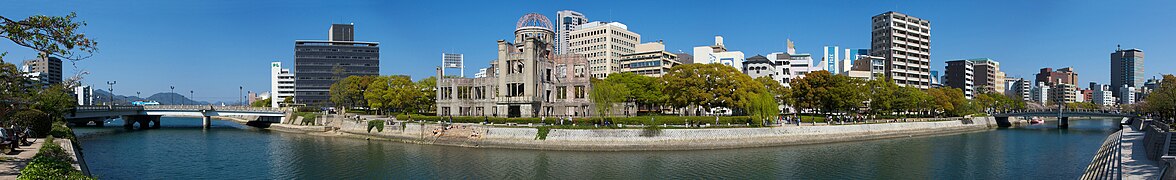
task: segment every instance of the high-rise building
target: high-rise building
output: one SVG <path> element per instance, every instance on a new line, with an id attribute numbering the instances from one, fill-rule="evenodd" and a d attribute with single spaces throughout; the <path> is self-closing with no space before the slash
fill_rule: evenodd
<path id="1" fill-rule="evenodd" d="M 723 42 L 724 40 L 722 36 L 715 36 L 715 41 L 714 45 L 708 46 L 698 46 L 693 48 L 693 63 L 706 64 L 717 63 L 727 65 L 739 69 L 743 69 L 742 66 L 745 57 L 742 51 L 728 51 Z M 789 43 L 790 48 L 793 46 Z"/>
<path id="2" fill-rule="evenodd" d="M 1042 68 L 1036 75 L 1036 82 L 1044 82 L 1048 85 L 1053 86 L 1057 84 L 1066 84 L 1077 85 L 1078 73 L 1075 72 L 1072 67 L 1066 67 L 1055 71 L 1051 68 Z"/>
<path id="3" fill-rule="evenodd" d="M 1110 68 L 1111 73 L 1110 84 L 1116 97 L 1122 99 L 1124 93 L 1119 91 L 1124 90 L 1123 86 L 1133 87 L 1133 89 L 1137 89 L 1141 88 L 1144 82 L 1144 70 L 1143 66 L 1144 60 L 1144 53 L 1139 49 L 1122 49 L 1120 48 L 1110 55 Z"/>
<path id="4" fill-rule="evenodd" d="M 1076 85 L 1070 84 L 1061 83 L 1055 85 L 1048 91 L 1050 96 L 1049 99 L 1051 103 L 1052 101 L 1055 105 L 1059 105 L 1069 103 L 1077 102 L 1077 98 L 1078 94 Z"/>
<path id="5" fill-rule="evenodd" d="M 884 58 L 886 63 L 886 75 L 900 85 L 909 86 L 925 89 L 931 87 L 930 66 L 930 21 L 892 11 L 872 17 L 872 26 L 870 55 Z"/>
<path id="6" fill-rule="evenodd" d="M 557 11 L 556 37 L 555 42 L 555 54 L 564 54 L 568 53 L 568 48 L 570 47 L 569 42 L 571 40 L 569 36 L 572 31 L 579 29 L 581 25 L 589 22 L 585 15 L 575 11 L 567 10 Z"/>
<path id="7" fill-rule="evenodd" d="M 279 104 L 289 98 L 294 98 L 295 94 L 295 75 L 291 73 L 289 69 L 283 68 L 281 62 L 274 61 L 276 62 L 271 62 L 271 86 L 270 93 L 271 107 L 274 108 L 280 107 Z"/>
<path id="8" fill-rule="evenodd" d="M 23 62 L 23 69 L 25 69 L 27 73 L 39 73 L 43 76 L 40 80 L 46 84 L 42 85 L 58 84 L 63 81 L 62 65 L 62 61 L 58 58 L 50 56 L 45 54 L 41 54 L 40 56 L 45 56 L 40 58 L 27 60 Z"/>
<path id="9" fill-rule="evenodd" d="M 946 61 L 947 64 L 945 68 L 945 75 L 943 80 L 944 86 L 961 89 L 967 99 L 972 99 L 975 94 L 975 61 L 965 60 L 952 60 L 950 61 Z"/>
<path id="10" fill-rule="evenodd" d="M 329 40 L 295 40 L 294 45 L 295 52 L 294 67 L 294 73 L 296 78 L 294 103 L 316 106 L 330 105 L 328 87 L 339 80 L 351 76 L 379 76 L 379 42 L 368 42 L 354 41 L 354 29 L 352 24 L 332 24 L 329 35 Z"/>
<path id="11" fill-rule="evenodd" d="M 666 73 L 674 66 L 681 65 L 676 55 L 666 51 L 663 42 L 660 41 L 656 42 L 644 43 L 636 46 L 636 52 L 622 56 L 620 63 L 621 65 L 622 72 L 630 72 L 641 75 L 653 77 L 660 77 Z"/>
<path id="12" fill-rule="evenodd" d="M 586 56 L 590 66 L 589 71 L 592 76 L 598 78 L 605 78 L 609 74 L 621 72 L 621 65 L 620 61 L 623 55 L 635 53 L 637 44 L 641 42 L 640 35 L 636 33 L 629 31 L 626 25 L 618 22 L 592 22 L 581 25 L 578 29 L 569 33 L 569 54 L 581 54 Z"/>

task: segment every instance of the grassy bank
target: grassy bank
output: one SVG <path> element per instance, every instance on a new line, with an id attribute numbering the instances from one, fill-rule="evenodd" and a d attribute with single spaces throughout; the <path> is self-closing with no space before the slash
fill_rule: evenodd
<path id="1" fill-rule="evenodd" d="M 660 125 L 665 124 L 672 125 L 695 124 L 709 124 L 716 125 L 737 124 L 759 124 L 747 116 L 719 116 L 717 121 L 715 116 L 634 116 L 630 117 L 611 117 L 607 118 L 591 117 L 579 117 L 573 118 L 569 121 L 565 117 L 563 124 L 567 125 L 590 126 L 599 125 L 606 121 L 613 125 L 623 124 L 630 125 Z M 437 121 L 460 123 L 481 123 L 485 122 L 497 124 L 515 123 L 520 124 L 526 124 L 531 123 L 538 124 L 542 123 L 553 124 L 558 124 L 561 118 L 556 117 L 542 118 L 514 118 L 492 117 L 441 117 L 437 116 L 405 115 L 397 115 L 397 120 L 418 120 L 434 122 Z"/>

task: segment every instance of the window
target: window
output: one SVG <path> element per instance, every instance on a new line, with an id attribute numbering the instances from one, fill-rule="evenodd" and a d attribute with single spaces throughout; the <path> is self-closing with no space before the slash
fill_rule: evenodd
<path id="1" fill-rule="evenodd" d="M 555 93 L 556 99 L 566 99 L 567 97 L 568 92 L 567 91 L 566 86 L 558 86 L 557 88 L 556 86 L 556 91 Z"/>
<path id="2" fill-rule="evenodd" d="M 575 93 L 575 98 L 577 99 L 581 99 L 585 98 L 585 87 L 583 86 L 576 86 L 574 87 Z"/>

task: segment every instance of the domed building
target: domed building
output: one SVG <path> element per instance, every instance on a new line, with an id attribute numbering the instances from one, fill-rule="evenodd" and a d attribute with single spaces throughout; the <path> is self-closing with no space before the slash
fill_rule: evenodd
<path id="1" fill-rule="evenodd" d="M 578 117 L 590 115 L 591 104 L 588 99 L 589 81 L 587 74 L 587 59 L 579 54 L 554 55 L 554 33 L 552 24 L 545 16 L 535 13 L 530 13 L 523 16 L 517 21 L 513 41 L 498 40 L 498 58 L 491 62 L 484 76 L 473 78 L 447 78 L 442 76 L 440 66 L 437 70 L 437 116 L 446 116 L 544 117 Z"/>

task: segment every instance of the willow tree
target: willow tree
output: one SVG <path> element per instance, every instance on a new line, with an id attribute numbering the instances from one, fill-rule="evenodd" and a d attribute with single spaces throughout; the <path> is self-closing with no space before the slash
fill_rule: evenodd
<path id="1" fill-rule="evenodd" d="M 593 78 L 590 81 L 592 88 L 589 94 L 589 98 L 592 100 L 597 112 L 602 119 L 603 120 L 608 118 L 617 103 L 624 102 L 630 93 L 629 89 L 624 85 L 608 81 Z"/>

